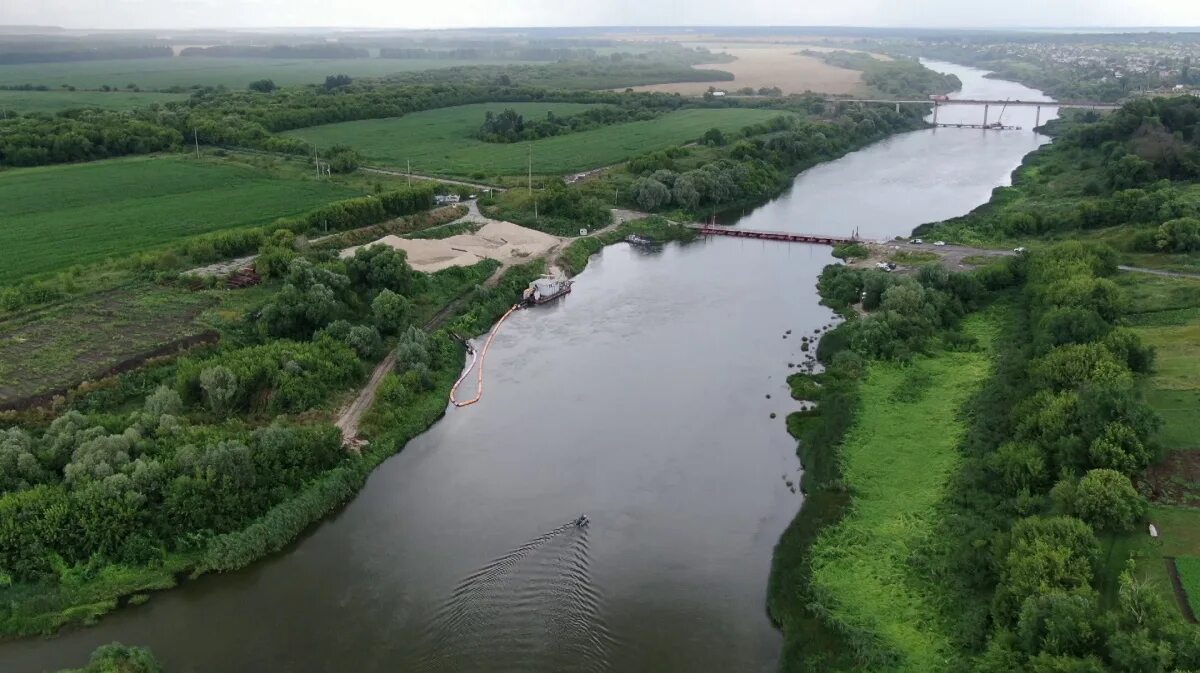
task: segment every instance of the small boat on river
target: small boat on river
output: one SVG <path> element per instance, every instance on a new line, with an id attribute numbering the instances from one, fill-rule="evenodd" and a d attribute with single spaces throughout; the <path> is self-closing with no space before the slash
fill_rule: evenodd
<path id="1" fill-rule="evenodd" d="M 539 305 L 549 302 L 570 292 L 573 281 L 565 278 L 542 277 L 533 281 L 523 293 L 523 302 L 527 305 Z"/>
<path id="2" fill-rule="evenodd" d="M 629 234 L 625 239 L 626 242 L 632 245 L 647 246 L 653 246 L 659 243 L 653 238 L 641 236 L 637 234 Z"/>

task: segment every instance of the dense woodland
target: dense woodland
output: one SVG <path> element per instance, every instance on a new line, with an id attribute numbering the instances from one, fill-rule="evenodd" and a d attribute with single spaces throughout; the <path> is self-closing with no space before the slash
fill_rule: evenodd
<path id="1" fill-rule="evenodd" d="M 924 98 L 927 94 L 946 94 L 960 89 L 962 84 L 957 76 L 938 73 L 923 66 L 915 59 L 899 59 L 884 61 L 862 52 L 833 51 L 818 55 L 829 64 L 837 66 L 862 71 L 863 82 L 881 95 Z"/>
<path id="2" fill-rule="evenodd" d="M 1059 236 L 1074 232 L 1120 227 L 1124 233 L 1117 243 L 1129 251 L 1189 252 L 1200 248 L 1197 238 L 1200 207 L 1188 194 L 1191 184 L 1200 180 L 1200 99 L 1193 97 L 1142 99 L 1127 104 L 1119 110 L 1102 118 L 1090 113 L 1078 114 L 1053 124 L 1054 144 L 1030 156 L 1015 175 L 1013 187 L 998 189 L 995 200 L 972 215 L 924 228 L 926 232 L 938 232 L 964 239 L 994 240 L 1036 236 Z"/>

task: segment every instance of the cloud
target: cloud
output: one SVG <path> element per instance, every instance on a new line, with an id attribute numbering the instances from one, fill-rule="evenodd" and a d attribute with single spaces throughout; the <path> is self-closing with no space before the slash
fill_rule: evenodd
<path id="1" fill-rule="evenodd" d="M 620 0 L 520 0 L 502 3 L 495 0 L 399 0 L 136 0 L 15 0 L 3 3 L 0 24 L 36 24 L 83 28 L 154 28 L 322 26 L 400 28 L 509 26 L 684 25 L 829 25 L 930 27 L 1163 26 L 1200 26 L 1200 2 L 1185 0 L 1010 0 L 1003 2 L 973 2 L 961 0 Z"/>

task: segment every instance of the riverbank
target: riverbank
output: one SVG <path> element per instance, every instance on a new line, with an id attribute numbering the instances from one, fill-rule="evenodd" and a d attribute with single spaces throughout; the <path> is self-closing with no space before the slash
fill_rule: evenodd
<path id="1" fill-rule="evenodd" d="M 372 409 L 363 424 L 371 441 L 364 451 L 308 482 L 298 493 L 272 508 L 243 529 L 213 537 L 201 549 L 167 555 L 156 564 L 148 566 L 105 565 L 92 572 L 70 570 L 56 586 L 17 585 L 0 588 L 0 635 L 4 639 L 51 633 L 71 624 L 93 624 L 102 616 L 126 604 L 141 604 L 154 592 L 176 587 L 181 581 L 195 579 L 207 573 L 236 570 L 284 549 L 314 524 L 348 503 L 362 487 L 370 473 L 383 461 L 400 451 L 409 440 L 428 429 L 446 412 L 445 396 L 458 373 L 457 366 L 432 367 L 430 384 L 401 397 L 385 398 L 395 409 Z M 448 303 L 455 312 L 435 328 L 440 333 L 479 334 L 512 304 L 512 298 L 546 268 L 542 260 L 508 268 L 493 288 L 476 287 L 466 298 Z"/>
<path id="2" fill-rule="evenodd" d="M 912 569 L 910 554 L 932 532 L 935 510 L 959 457 L 957 445 L 966 426 L 958 411 L 990 372 L 996 318 L 993 309 L 967 317 L 962 330 L 980 346 L 967 352 L 942 349 L 907 364 L 883 361 L 870 362 L 860 382 L 847 366 L 836 364 L 814 379 L 793 377 L 794 397 L 817 402 L 815 410 L 794 413 L 788 422 L 804 464 L 806 502 L 781 539 L 773 565 L 768 607 L 786 635 L 782 672 L 866 668 L 873 671 L 951 671 L 958 656 L 937 616 L 944 600 L 935 584 Z M 831 333 L 833 343 L 844 336 Z"/>

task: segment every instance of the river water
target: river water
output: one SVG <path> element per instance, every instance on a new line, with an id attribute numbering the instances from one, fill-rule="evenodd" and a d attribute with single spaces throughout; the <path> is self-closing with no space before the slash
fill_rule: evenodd
<path id="1" fill-rule="evenodd" d="M 205 577 L 57 637 L 0 644 L 0 672 L 27 673 L 81 665 L 94 646 L 113 641 L 150 646 L 172 673 L 261 671 L 382 673 L 767 672 L 776 670 L 782 640 L 764 611 L 772 547 L 801 504 L 794 442 L 786 434 L 783 417 L 794 408 L 785 383 L 790 364 L 806 361 L 802 338 L 832 323 L 832 313 L 819 305 L 813 283 L 831 257 L 826 247 L 716 238 L 648 253 L 619 243 L 596 256 L 563 301 L 512 315 L 490 350 L 483 402 L 456 410 L 378 469 L 355 501 L 282 554 L 234 574 Z M 962 214 L 985 201 L 1029 152 L 1048 139 L 1031 132 L 1033 109 L 1006 110 L 1003 121 L 1026 131 L 926 130 L 898 136 L 799 175 L 789 192 L 741 218 L 747 228 L 892 238 L 924 222 Z M 1047 100 L 1039 92 L 960 66 L 928 61 L 932 68 L 960 76 L 965 98 Z M 938 121 L 981 121 L 980 109 L 943 107 Z M 593 523 L 583 530 L 569 523 L 583 511 Z"/>

